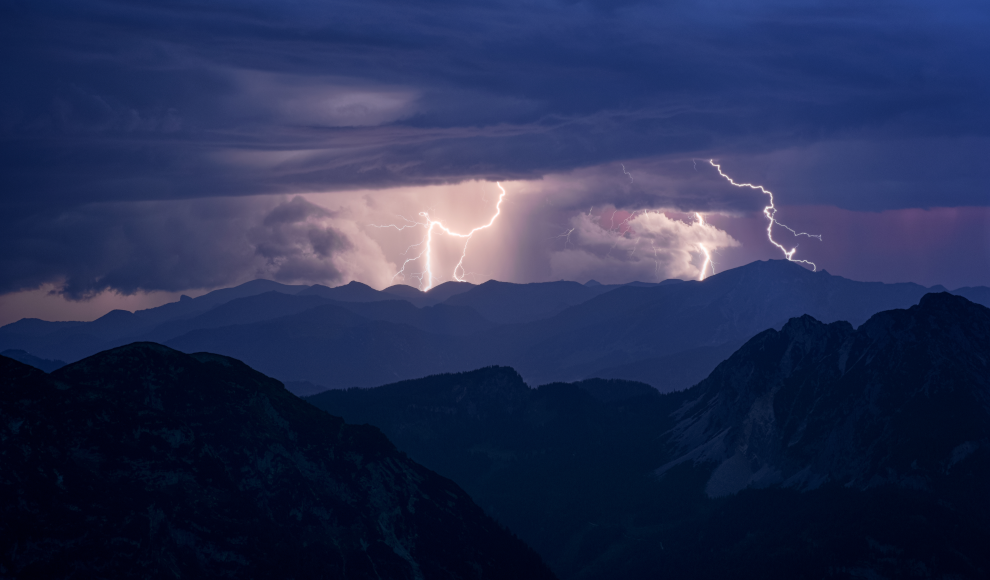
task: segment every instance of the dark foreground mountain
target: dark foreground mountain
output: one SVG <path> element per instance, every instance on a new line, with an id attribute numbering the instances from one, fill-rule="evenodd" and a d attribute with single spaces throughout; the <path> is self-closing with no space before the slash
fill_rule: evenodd
<path id="1" fill-rule="evenodd" d="M 49 374 L 0 356 L 0 465 L 0 576 L 22 578 L 83 577 L 439 578 L 552 578 L 535 553 L 483 513 L 457 485 L 411 461 L 373 427 L 349 425 L 301 401 L 275 381 L 230 358 L 210 354 L 187 355 L 152 343 L 138 343 L 93 356 Z"/>
<path id="2" fill-rule="evenodd" d="M 990 394 L 990 309 L 944 293 L 926 295 L 917 306 L 877 314 L 856 329 L 844 322 L 825 324 L 804 316 L 755 336 L 695 388 L 665 396 L 622 381 L 547 385 L 530 390 L 516 372 L 504 367 L 433 377 L 374 389 L 325 392 L 308 400 L 350 421 L 376 424 L 411 457 L 457 481 L 484 508 L 520 535 L 564 578 L 641 578 L 658 576 L 704 578 L 987 578 L 990 568 Z"/>

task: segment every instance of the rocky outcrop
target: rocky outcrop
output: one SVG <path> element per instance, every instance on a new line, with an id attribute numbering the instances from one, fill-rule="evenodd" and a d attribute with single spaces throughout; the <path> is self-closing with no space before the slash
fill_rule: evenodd
<path id="1" fill-rule="evenodd" d="M 887 484 L 932 491 L 958 464 L 980 450 L 990 450 L 990 310 L 948 293 L 927 294 L 916 307 L 879 313 L 855 330 L 847 323 L 823 324 L 808 316 L 792 319 L 780 331 L 768 330 L 753 338 L 693 390 L 696 395 L 677 412 L 679 422 L 670 434 L 678 455 L 657 471 L 661 474 L 686 461 L 715 466 L 705 491 L 711 496 L 729 495 L 747 487 L 783 486 L 806 490 L 831 482 L 859 490 Z"/>

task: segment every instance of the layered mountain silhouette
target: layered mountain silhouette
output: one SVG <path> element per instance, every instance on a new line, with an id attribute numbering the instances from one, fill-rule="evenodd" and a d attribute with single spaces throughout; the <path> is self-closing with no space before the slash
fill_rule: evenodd
<path id="1" fill-rule="evenodd" d="M 458 482 L 478 503 L 536 549 L 562 578 L 694 577 L 881 578 L 982 578 L 990 574 L 990 501 L 985 490 L 990 477 L 990 310 L 948 293 L 932 293 L 908 309 L 883 311 L 854 327 L 847 322 L 824 323 L 804 314 L 754 336 L 691 390 L 662 395 L 637 383 L 598 380 L 530 388 L 512 368 L 500 367 L 436 376 L 377 388 L 328 391 L 307 400 L 350 421 L 376 425 L 410 457 Z"/>
<path id="2" fill-rule="evenodd" d="M 463 371 L 491 365 L 510 365 L 532 384 L 602 378 L 642 381 L 664 392 L 692 387 L 747 340 L 767 328 L 779 329 L 790 318 L 807 314 L 823 322 L 846 321 L 858 326 L 877 311 L 913 306 L 930 289 L 914 284 L 863 283 L 808 270 L 788 261 L 766 261 L 730 270 L 698 282 L 635 283 L 619 286 L 565 282 L 513 284 L 492 281 L 478 286 L 450 281 L 425 293 L 401 284 L 379 291 L 355 282 L 337 288 L 286 286 L 263 280 L 138 313 L 115 311 L 92 323 L 61 323 L 25 320 L 0 328 L 0 348 L 23 350 L 38 358 L 74 361 L 99 351 L 140 340 L 161 342 L 184 352 L 209 351 L 235 357 L 291 385 L 312 385 L 299 393 L 324 388 L 367 387 L 444 372 Z M 963 288 L 957 292 L 990 305 L 990 288 Z"/>
<path id="3" fill-rule="evenodd" d="M 412 461 L 374 427 L 351 425 L 300 400 L 275 381 L 228 357 L 203 353 L 188 355 L 152 343 L 137 343 L 98 354 L 49 374 L 0 356 L 0 496 L 0 576 L 22 578 L 107 577 L 450 578 L 553 578 L 536 554 L 488 516 L 457 485 Z"/>
<path id="4" fill-rule="evenodd" d="M 0 355 L 7 357 L 22 363 L 47 372 L 51 372 L 60 368 L 66 365 L 65 361 L 44 359 L 34 356 L 22 350 L 11 349 L 0 352 Z"/>

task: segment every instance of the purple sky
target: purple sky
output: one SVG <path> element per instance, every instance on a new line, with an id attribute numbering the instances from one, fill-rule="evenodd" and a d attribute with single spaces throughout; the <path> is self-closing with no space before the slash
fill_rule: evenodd
<path id="1" fill-rule="evenodd" d="M 425 212 L 457 231 L 469 231 L 492 218 L 500 179 L 507 192 L 499 219 L 471 239 L 463 266 L 466 279 L 522 282 L 567 279 L 615 282 L 698 276 L 708 248 L 718 270 L 782 255 L 766 240 L 765 194 L 730 186 L 706 161 L 715 158 L 735 181 L 761 184 L 774 193 L 780 222 L 823 239 L 795 238 L 778 228 L 778 240 L 831 273 L 857 279 L 948 286 L 990 285 L 990 189 L 985 182 L 990 156 L 990 34 L 990 7 L 983 1 L 908 2 L 536 2 L 234 1 L 153 3 L 139 1 L 13 2 L 0 6 L 5 86 L 0 93 L 0 244 L 0 324 L 26 317 L 91 319 L 114 307 L 140 308 L 261 277 L 292 283 L 422 284 L 422 259 L 395 277 L 407 258 L 420 254 L 425 228 L 379 229 Z M 437 282 L 451 278 L 464 241 L 438 235 L 432 247 Z"/>

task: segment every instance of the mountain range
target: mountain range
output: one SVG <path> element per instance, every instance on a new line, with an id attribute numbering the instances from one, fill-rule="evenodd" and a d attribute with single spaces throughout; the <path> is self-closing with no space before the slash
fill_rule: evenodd
<path id="1" fill-rule="evenodd" d="M 756 262 L 697 281 L 612 286 L 566 282 L 515 284 L 491 281 L 478 285 L 450 281 L 424 293 L 402 284 L 379 291 L 355 282 L 337 288 L 288 286 L 262 280 L 139 312 L 114 311 L 90 323 L 47 322 L 28 318 L 0 328 L 0 349 L 18 349 L 38 358 L 71 361 L 134 341 L 155 341 L 185 352 L 209 351 L 234 357 L 306 394 L 329 388 L 368 387 L 444 372 L 465 371 L 491 365 L 513 366 L 530 383 L 608 378 L 645 382 L 663 392 L 684 389 L 697 383 L 747 340 L 767 328 L 779 329 L 791 317 L 807 314 L 826 323 L 843 320 L 857 326 L 878 311 L 915 305 L 924 293 L 945 290 L 916 285 L 854 282 L 822 271 L 812 272 L 789 261 Z M 990 305 L 990 288 L 959 288 L 956 293 Z"/>
<path id="2" fill-rule="evenodd" d="M 561 578 L 722 577 L 813 578 L 983 578 L 990 574 L 990 503 L 986 491 L 990 475 L 990 309 L 947 293 L 929 293 L 911 308 L 879 312 L 855 327 L 847 321 L 825 323 L 805 314 L 756 334 L 694 387 L 665 395 L 641 383 L 604 379 L 529 387 L 513 368 L 490 367 L 466 373 L 438 375 L 376 388 L 326 391 L 307 400 L 351 422 L 375 425 L 412 458 L 456 481 L 489 513 L 534 547 Z"/>
<path id="3" fill-rule="evenodd" d="M 536 579 L 555 577 L 538 556 L 479 508 L 456 484 L 412 461 L 374 427 L 348 424 L 298 399 L 277 382 L 230 358 L 206 353 L 187 355 L 153 343 L 136 343 L 94 355 L 48 374 L 0 355 L 0 547 L 0 578 L 109 577 L 173 578 L 190 577 Z"/>

